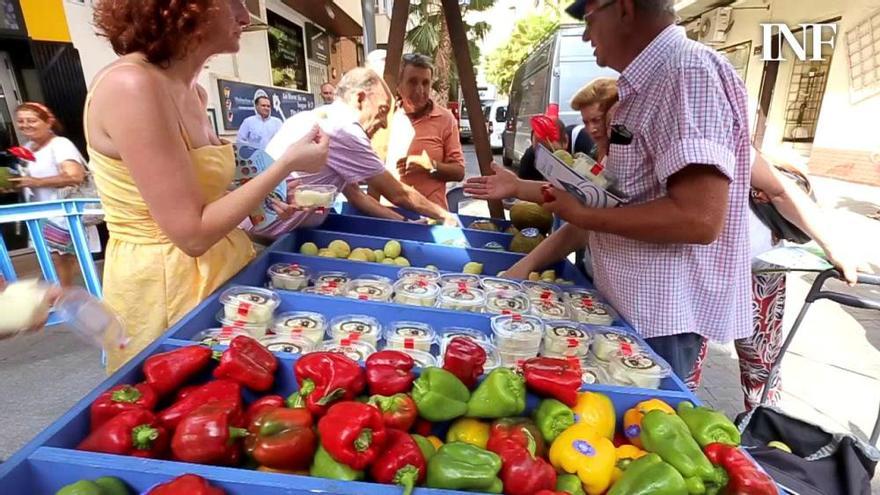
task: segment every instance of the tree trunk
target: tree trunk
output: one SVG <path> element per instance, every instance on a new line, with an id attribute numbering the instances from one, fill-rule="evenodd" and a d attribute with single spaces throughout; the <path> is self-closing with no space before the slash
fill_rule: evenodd
<path id="1" fill-rule="evenodd" d="M 437 52 L 435 59 L 435 67 L 437 74 L 438 83 L 435 98 L 435 103 L 445 108 L 448 104 L 451 74 L 451 67 L 452 47 L 445 17 L 441 15 L 440 20 L 439 33 L 440 35 Z"/>

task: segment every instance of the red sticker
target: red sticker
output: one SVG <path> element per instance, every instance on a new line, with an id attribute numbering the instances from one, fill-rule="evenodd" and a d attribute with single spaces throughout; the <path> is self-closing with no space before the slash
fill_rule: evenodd
<path id="1" fill-rule="evenodd" d="M 513 321 L 517 322 L 521 322 L 522 320 L 522 315 L 518 314 L 513 314 L 512 317 Z"/>
<path id="2" fill-rule="evenodd" d="M 250 303 L 242 302 L 240 302 L 238 308 L 238 315 L 243 316 L 247 317 L 250 312 L 251 307 L 252 307 Z"/>
<path id="3" fill-rule="evenodd" d="M 414 349 L 415 347 L 415 343 L 412 338 L 408 338 L 404 339 L 404 348 L 407 349 Z"/>
<path id="4" fill-rule="evenodd" d="M 358 296 L 359 301 L 360 300 L 367 300 L 370 298 L 366 295 L 364 294 L 362 294 Z"/>
<path id="5" fill-rule="evenodd" d="M 361 335 L 359 333 L 355 333 L 353 332 L 349 334 L 348 339 L 348 340 L 353 341 L 357 341 L 360 339 Z"/>
<path id="6" fill-rule="evenodd" d="M 633 353 L 633 349 L 632 347 L 629 343 L 623 342 L 620 345 L 620 347 L 621 353 L 625 356 L 631 356 Z"/>
<path id="7" fill-rule="evenodd" d="M 602 165 L 597 163 L 597 164 L 592 167 L 591 169 L 591 173 L 598 176 L 603 170 L 604 168 Z"/>
<path id="8" fill-rule="evenodd" d="M 568 347 L 571 348 L 575 348 L 579 345 L 579 341 L 578 340 L 573 338 L 569 338 L 568 340 L 567 338 Z"/>

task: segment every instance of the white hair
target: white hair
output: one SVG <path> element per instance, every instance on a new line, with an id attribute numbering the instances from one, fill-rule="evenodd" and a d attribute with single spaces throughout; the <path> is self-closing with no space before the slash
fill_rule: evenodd
<path id="1" fill-rule="evenodd" d="M 368 92 L 372 90 L 374 86 L 381 86 L 384 88 L 384 82 L 377 72 L 369 68 L 360 67 L 349 70 L 342 78 L 339 82 L 336 92 L 337 97 L 341 99 L 346 99 L 351 93 L 361 91 Z"/>

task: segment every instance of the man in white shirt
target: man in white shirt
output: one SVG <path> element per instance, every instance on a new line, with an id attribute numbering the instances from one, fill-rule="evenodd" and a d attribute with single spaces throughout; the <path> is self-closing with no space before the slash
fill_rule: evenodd
<path id="1" fill-rule="evenodd" d="M 272 109 L 271 102 L 266 94 L 261 91 L 257 93 L 254 102 L 255 110 L 256 114 L 245 119 L 240 126 L 237 137 L 237 143 L 254 147 L 254 148 L 263 149 L 280 129 L 283 123 L 279 118 L 271 116 Z"/>

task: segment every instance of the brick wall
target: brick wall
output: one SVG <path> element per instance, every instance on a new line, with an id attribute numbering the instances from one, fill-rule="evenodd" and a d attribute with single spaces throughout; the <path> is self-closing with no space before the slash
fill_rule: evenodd
<path id="1" fill-rule="evenodd" d="M 809 166 L 810 173 L 833 178 L 876 186 L 880 186 L 880 153 L 874 153 L 863 151 L 815 147 L 812 151 Z"/>

